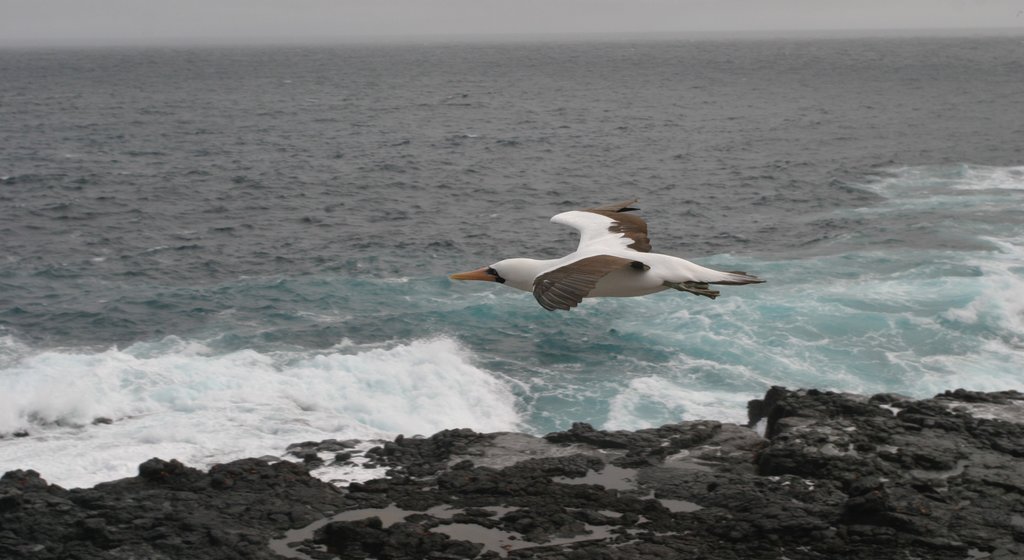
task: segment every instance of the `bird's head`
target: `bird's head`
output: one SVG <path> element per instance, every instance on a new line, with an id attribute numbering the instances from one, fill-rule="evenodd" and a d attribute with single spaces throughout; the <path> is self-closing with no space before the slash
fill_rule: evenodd
<path id="1" fill-rule="evenodd" d="M 470 271 L 452 274 L 448 277 L 453 280 L 470 280 L 487 281 L 503 283 L 506 281 L 493 266 L 486 266 Z"/>
<path id="2" fill-rule="evenodd" d="M 449 278 L 455 280 L 476 280 L 502 283 L 521 290 L 531 291 L 534 280 L 544 267 L 541 261 L 522 258 L 512 258 L 503 260 L 488 266 L 474 270 L 450 275 Z"/>

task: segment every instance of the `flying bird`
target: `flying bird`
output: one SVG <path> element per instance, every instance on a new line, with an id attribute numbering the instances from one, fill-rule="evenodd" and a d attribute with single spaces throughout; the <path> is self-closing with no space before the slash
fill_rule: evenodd
<path id="1" fill-rule="evenodd" d="M 710 285 L 742 285 L 765 282 L 755 276 L 740 272 L 723 272 L 704 267 L 680 258 L 652 252 L 645 221 L 631 212 L 639 209 L 631 206 L 636 200 L 584 210 L 563 212 L 551 218 L 551 222 L 569 226 L 579 231 L 580 239 L 576 251 L 560 258 L 543 260 L 524 258 L 511 258 L 475 270 L 449 275 L 453 280 L 476 280 L 496 282 L 532 293 L 541 306 L 550 311 L 571 309 L 587 297 L 633 297 L 673 289 L 715 299 L 721 292 L 711 289 Z"/>

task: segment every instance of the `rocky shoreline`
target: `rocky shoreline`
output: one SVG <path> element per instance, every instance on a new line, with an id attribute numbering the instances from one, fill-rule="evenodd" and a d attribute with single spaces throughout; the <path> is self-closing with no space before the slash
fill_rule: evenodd
<path id="1" fill-rule="evenodd" d="M 172 460 L 151 459 L 140 465 L 138 476 L 71 491 L 49 484 L 34 471 L 12 470 L 0 479 L 0 559 L 105 559 L 438 558 L 647 559 L 690 558 L 727 559 L 912 558 L 931 559 L 1024 558 L 1024 392 L 981 393 L 957 390 L 919 401 L 885 393 L 871 397 L 775 387 L 749 405 L 749 426 L 707 421 L 690 421 L 637 431 L 601 431 L 584 424 L 540 438 L 516 433 L 480 434 L 467 429 L 447 430 L 426 438 L 402 437 L 361 452 L 354 442 L 306 442 L 289 448 L 302 462 L 244 459 L 199 471 Z M 340 464 L 369 463 L 388 468 L 386 477 L 340 487 L 309 475 L 327 457 Z"/>

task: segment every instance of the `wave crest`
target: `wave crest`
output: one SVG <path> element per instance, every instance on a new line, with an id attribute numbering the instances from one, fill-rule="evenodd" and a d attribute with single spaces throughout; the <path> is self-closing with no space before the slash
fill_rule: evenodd
<path id="1" fill-rule="evenodd" d="M 0 371 L 0 433 L 28 432 L 31 437 L 10 439 L 0 446 L 0 463 L 39 470 L 50 480 L 64 485 L 88 485 L 116 476 L 130 476 L 138 463 L 155 455 L 178 458 L 193 464 L 207 465 L 240 457 L 280 453 L 288 443 L 307 439 L 391 437 L 398 433 L 428 435 L 445 428 L 468 427 L 483 431 L 515 430 L 521 426 L 515 398 L 507 381 L 473 365 L 473 356 L 450 338 L 435 338 L 376 348 L 340 346 L 329 352 L 261 352 L 246 350 L 217 355 L 201 342 L 172 338 L 99 352 L 51 351 L 23 352 Z"/>

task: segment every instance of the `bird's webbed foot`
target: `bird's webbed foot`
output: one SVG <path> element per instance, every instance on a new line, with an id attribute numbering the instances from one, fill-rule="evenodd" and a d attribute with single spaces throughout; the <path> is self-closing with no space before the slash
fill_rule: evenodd
<path id="1" fill-rule="evenodd" d="M 708 283 L 687 281 L 681 283 L 665 281 L 663 284 L 667 287 L 682 291 L 691 293 L 695 295 L 703 296 L 714 299 L 720 295 L 719 291 L 711 289 L 710 288 Z"/>

